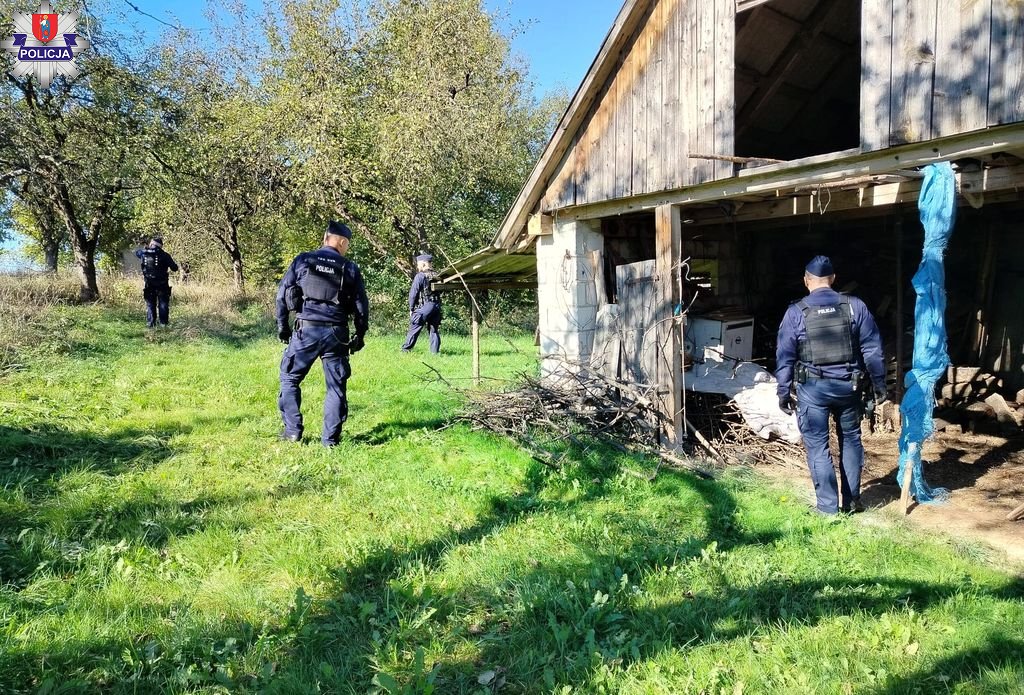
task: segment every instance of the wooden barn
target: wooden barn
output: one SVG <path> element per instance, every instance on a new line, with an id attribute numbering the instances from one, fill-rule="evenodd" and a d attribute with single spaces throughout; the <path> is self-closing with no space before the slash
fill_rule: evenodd
<path id="1" fill-rule="evenodd" d="M 619 337 L 611 368 L 634 381 L 658 384 L 671 437 L 682 437 L 683 355 L 701 348 L 716 329 L 722 352 L 772 365 L 776 327 L 788 303 L 803 295 L 802 266 L 817 253 L 831 255 L 837 270 L 837 287 L 858 294 L 878 316 L 890 365 L 892 390 L 897 394 L 912 350 L 914 293 L 909 281 L 920 259 L 923 234 L 916 207 L 925 164 L 952 161 L 957 173 L 961 209 L 947 256 L 949 346 L 954 365 L 973 365 L 995 376 L 1010 398 L 1024 386 L 1024 131 L 1024 3 L 1019 0 L 627 0 L 546 149 L 490 246 L 452 266 L 441 277 L 447 288 L 537 286 L 541 356 L 548 373 L 567 362 L 593 362 L 609 329 Z"/>

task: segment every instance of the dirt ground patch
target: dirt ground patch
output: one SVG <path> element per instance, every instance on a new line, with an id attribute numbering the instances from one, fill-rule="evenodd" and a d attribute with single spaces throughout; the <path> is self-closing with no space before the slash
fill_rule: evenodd
<path id="1" fill-rule="evenodd" d="M 1006 554 L 1011 563 L 1024 568 L 1024 521 L 1011 522 L 1006 519 L 1008 512 L 1024 502 L 1024 436 L 1005 437 L 968 433 L 952 435 L 938 433 L 923 449 L 925 479 L 933 487 L 944 487 L 950 491 L 950 499 L 946 504 L 912 505 L 907 521 L 920 529 L 937 531 L 952 536 L 979 540 Z M 880 509 L 903 516 L 899 502 L 900 489 L 896 481 L 898 457 L 898 435 L 891 433 L 865 434 L 863 438 L 866 456 L 862 485 L 862 500 L 872 510 Z M 801 465 L 761 467 L 771 475 L 790 478 L 802 483 L 812 496 L 809 476 L 801 461 Z"/>

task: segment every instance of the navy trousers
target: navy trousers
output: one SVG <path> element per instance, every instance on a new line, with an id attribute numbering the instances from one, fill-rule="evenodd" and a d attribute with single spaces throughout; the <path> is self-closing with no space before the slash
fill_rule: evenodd
<path id="1" fill-rule="evenodd" d="M 434 303 L 426 303 L 414 312 L 410 319 L 410 325 L 405 342 L 402 347 L 403 350 L 410 350 L 414 347 L 423 328 L 427 327 L 429 333 L 430 351 L 435 354 L 439 353 L 441 341 L 439 329 L 441 321 L 441 314 L 440 307 Z"/>
<path id="2" fill-rule="evenodd" d="M 171 294 L 170 286 L 148 285 L 144 289 L 144 297 L 147 307 L 147 327 L 154 327 L 157 321 L 162 325 L 167 326 L 169 319 L 169 305 Z"/>
<path id="3" fill-rule="evenodd" d="M 860 426 L 862 412 L 860 394 L 854 391 L 852 382 L 847 380 L 808 378 L 805 384 L 797 384 L 798 423 L 803 439 L 808 465 L 815 491 L 818 511 L 827 514 L 836 514 L 840 508 L 839 491 L 842 493 L 842 509 L 849 509 L 860 497 L 860 486 L 864 457 Z M 840 487 L 838 490 L 834 464 L 829 447 L 829 415 L 835 417 L 840 451 Z"/>
<path id="4" fill-rule="evenodd" d="M 317 358 L 321 360 L 325 376 L 326 390 L 323 417 L 322 444 L 332 446 L 339 442 L 348 411 L 346 388 L 350 372 L 348 349 L 348 327 L 344 325 L 320 325 L 300 322 L 285 350 L 280 367 L 280 390 L 278 402 L 286 436 L 303 436 L 303 418 L 301 412 L 301 383 Z"/>

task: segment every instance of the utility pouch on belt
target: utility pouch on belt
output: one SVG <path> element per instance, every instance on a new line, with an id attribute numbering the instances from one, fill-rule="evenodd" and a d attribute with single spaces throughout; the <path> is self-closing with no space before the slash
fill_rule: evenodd
<path id="1" fill-rule="evenodd" d="M 285 290 L 285 305 L 289 311 L 298 312 L 302 312 L 303 300 L 303 293 L 302 288 L 298 285 L 292 285 Z"/>
<path id="2" fill-rule="evenodd" d="M 807 366 L 801 363 L 797 363 L 795 367 L 795 378 L 797 383 L 802 384 L 806 383 L 807 377 Z"/>

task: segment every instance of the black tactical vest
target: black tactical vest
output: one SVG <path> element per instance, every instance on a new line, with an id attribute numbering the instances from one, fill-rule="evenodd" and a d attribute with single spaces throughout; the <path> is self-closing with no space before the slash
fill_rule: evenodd
<path id="1" fill-rule="evenodd" d="M 150 281 L 156 281 L 163 280 L 160 271 L 160 263 L 159 250 L 154 248 L 147 248 L 142 252 L 141 261 L 142 274 L 145 280 Z"/>
<path id="2" fill-rule="evenodd" d="M 439 304 L 440 297 L 433 289 L 433 281 L 437 278 L 437 273 L 433 271 L 427 271 L 423 273 L 427 281 L 426 285 L 420 292 L 417 299 L 417 304 L 416 308 L 418 309 L 428 303 Z"/>
<path id="3" fill-rule="evenodd" d="M 302 276 L 298 283 L 302 290 L 303 300 L 339 305 L 344 282 L 345 259 L 318 254 L 306 260 L 307 272 Z"/>
<path id="4" fill-rule="evenodd" d="M 821 366 L 855 363 L 856 348 L 851 328 L 852 320 L 852 310 L 848 298 L 842 297 L 837 305 L 811 306 L 804 299 L 797 304 L 804 316 L 806 338 L 798 344 L 800 361 L 808 365 Z"/>

